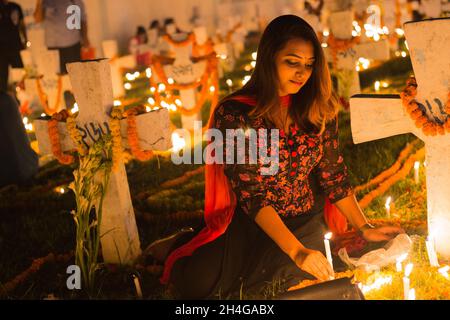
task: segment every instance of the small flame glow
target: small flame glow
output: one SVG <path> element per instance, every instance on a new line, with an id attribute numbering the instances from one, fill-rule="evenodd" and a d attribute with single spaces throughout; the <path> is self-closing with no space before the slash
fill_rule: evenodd
<path id="1" fill-rule="evenodd" d="M 74 114 L 79 111 L 79 108 L 77 103 L 74 103 L 73 108 L 70 110 L 72 114 Z"/>

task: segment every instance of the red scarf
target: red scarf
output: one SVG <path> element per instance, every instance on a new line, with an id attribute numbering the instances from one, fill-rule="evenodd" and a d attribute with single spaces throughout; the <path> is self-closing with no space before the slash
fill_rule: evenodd
<path id="1" fill-rule="evenodd" d="M 205 206 L 204 215 L 206 227 L 199 232 L 192 240 L 175 250 L 170 254 L 165 263 L 163 274 L 159 281 L 163 284 L 167 284 L 170 278 L 170 272 L 175 262 L 180 258 L 191 255 L 197 248 L 214 240 L 225 232 L 233 217 L 237 201 L 228 179 L 224 173 L 224 164 L 205 164 Z M 324 211 L 325 219 L 331 231 L 337 235 L 345 233 L 347 229 L 347 220 L 340 212 L 337 207 L 331 204 L 327 197 Z M 252 97 L 242 96 L 236 96 L 231 99 L 253 106 L 256 106 L 256 99 Z M 281 98 L 281 106 L 289 106 L 291 100 L 289 95 Z M 208 127 L 212 128 L 214 121 L 212 111 Z"/>

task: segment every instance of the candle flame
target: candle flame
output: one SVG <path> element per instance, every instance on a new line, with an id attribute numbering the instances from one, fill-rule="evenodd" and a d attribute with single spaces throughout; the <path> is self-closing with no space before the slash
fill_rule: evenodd
<path id="1" fill-rule="evenodd" d="M 419 169 L 420 165 L 420 163 L 421 162 L 417 161 L 414 163 L 414 167 L 416 170 Z"/>
<path id="2" fill-rule="evenodd" d="M 390 204 L 392 200 L 392 198 L 393 197 L 389 196 L 386 201 L 385 206 L 386 208 L 390 208 Z"/>
<path id="3" fill-rule="evenodd" d="M 406 265 L 405 270 L 405 277 L 409 277 L 411 273 L 413 268 L 413 264 L 411 263 L 410 263 Z"/>
<path id="4" fill-rule="evenodd" d="M 330 240 L 332 237 L 332 232 L 329 232 L 325 234 L 324 237 L 325 239 Z"/>

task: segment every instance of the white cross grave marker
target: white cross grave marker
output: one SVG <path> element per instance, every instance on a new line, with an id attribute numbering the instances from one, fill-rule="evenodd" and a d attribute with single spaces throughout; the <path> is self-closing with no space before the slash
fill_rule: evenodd
<path id="1" fill-rule="evenodd" d="M 427 200 L 428 222 L 429 234 L 435 238 L 437 251 L 446 258 L 450 258 L 450 133 L 434 136 L 425 136 L 421 129 L 417 128 L 404 108 L 398 95 L 356 95 L 350 101 L 352 135 L 355 143 L 361 143 L 400 134 L 412 133 L 425 142 L 427 167 L 426 168 Z M 450 86 L 450 56 L 446 53 L 450 52 L 450 18 L 445 19 L 425 20 L 418 22 L 409 22 L 404 25 L 405 34 L 409 45 L 412 63 L 418 86 L 416 100 L 421 108 L 426 111 L 428 118 L 436 122 L 444 122 L 450 117 L 445 112 L 445 106 Z"/>
<path id="2" fill-rule="evenodd" d="M 104 134 L 109 133 L 109 113 L 113 105 L 113 96 L 111 82 L 111 71 L 107 59 L 102 59 L 68 64 L 68 69 L 73 87 L 76 100 L 79 106 L 79 114 L 76 119 L 77 127 L 86 145 L 90 145 L 97 140 Z M 104 261 L 108 263 L 119 263 L 128 264 L 134 261 L 141 253 L 140 243 L 124 164 L 118 165 L 117 171 L 111 173 L 111 177 L 104 200 L 102 221 L 100 226 L 102 235 L 101 242 Z M 170 139 L 168 110 L 163 108 L 136 117 L 140 147 L 144 149 L 161 150 L 168 150 L 171 145 Z M 35 123 L 37 140 L 41 154 L 51 154 L 51 145 L 49 139 L 47 121 L 36 119 Z M 61 122 L 58 126 L 62 151 L 72 150 L 76 148 L 66 128 L 66 124 Z M 124 147 L 127 147 L 127 119 L 121 121 L 121 132 L 123 139 Z"/>
<path id="3" fill-rule="evenodd" d="M 191 83 L 200 78 L 205 71 L 206 63 L 204 60 L 194 64 L 190 58 L 192 50 L 192 45 L 191 44 L 181 47 L 176 47 L 172 46 L 172 51 L 176 53 L 174 64 L 164 66 L 164 71 L 168 78 L 172 78 L 177 84 L 184 84 Z M 196 97 L 197 89 L 188 89 L 186 90 L 180 90 L 180 98 L 185 109 L 189 110 L 194 108 L 196 104 Z M 188 116 L 189 115 L 181 115 L 182 128 L 190 130 L 194 129 L 194 122 L 200 120 L 200 113 L 197 114 Z M 181 34 L 175 34 L 171 36 L 176 41 L 184 40 Z"/>
<path id="4" fill-rule="evenodd" d="M 47 96 L 47 103 L 50 109 L 52 109 L 57 106 L 56 112 L 65 108 L 64 101 L 64 91 L 71 90 L 71 85 L 68 75 L 58 75 L 60 72 L 60 59 L 58 50 L 47 50 L 45 43 L 45 33 L 44 29 L 32 29 L 27 33 L 31 43 L 30 49 L 20 51 L 26 67 L 33 71 L 38 78 L 27 78 L 24 80 L 26 93 L 31 97 L 31 104 L 37 104 L 43 108 L 39 95 L 38 80 L 43 93 Z"/>

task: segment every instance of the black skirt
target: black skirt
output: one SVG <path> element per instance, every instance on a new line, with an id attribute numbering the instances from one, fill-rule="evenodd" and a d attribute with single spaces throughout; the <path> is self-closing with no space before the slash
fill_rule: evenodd
<path id="1" fill-rule="evenodd" d="M 176 298 L 185 299 L 217 299 L 240 298 L 239 293 L 243 292 L 246 298 L 252 299 L 252 295 L 272 296 L 275 288 L 277 292 L 284 292 L 290 287 L 306 279 L 315 279 L 311 275 L 299 269 L 296 265 L 260 227 L 237 207 L 232 220 L 225 233 L 213 241 L 199 248 L 190 256 L 179 259 L 174 265 L 171 275 L 170 282 Z M 326 231 L 326 226 L 323 216 L 323 209 L 319 212 L 304 214 L 294 218 L 284 219 L 286 225 L 305 247 L 324 252 L 323 236 Z M 184 243 L 190 239 L 183 239 Z"/>

